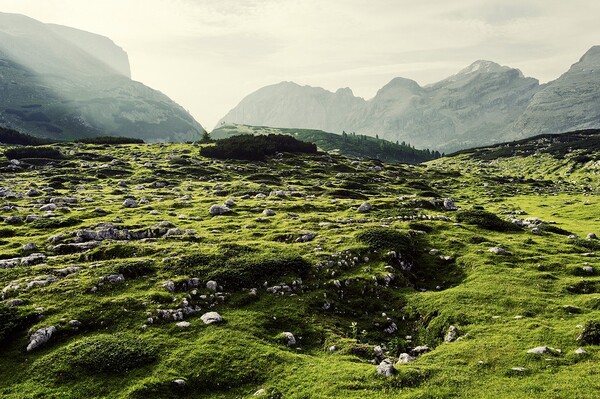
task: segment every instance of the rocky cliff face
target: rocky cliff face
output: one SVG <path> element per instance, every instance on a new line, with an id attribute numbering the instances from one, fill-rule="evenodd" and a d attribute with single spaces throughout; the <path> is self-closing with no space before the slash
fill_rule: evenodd
<path id="1" fill-rule="evenodd" d="M 600 128 L 600 46 L 594 46 L 587 53 L 564 74 L 556 80 L 545 85 L 533 98 L 524 112 L 518 119 L 514 125 L 511 132 L 514 137 L 526 137 L 540 133 L 558 133 L 570 130 L 593 128 Z"/>
<path id="2" fill-rule="evenodd" d="M 241 123 L 272 126 L 322 129 L 339 133 L 343 130 L 378 136 L 393 141 L 406 141 L 418 147 L 435 149 L 446 152 L 549 132 L 561 132 L 574 129 L 600 127 L 600 47 L 594 47 L 564 75 L 556 81 L 540 86 L 538 80 L 524 76 L 521 71 L 488 61 L 478 61 L 452 76 L 435 84 L 423 87 L 408 79 L 395 78 L 380 90 L 372 100 L 365 101 L 346 92 L 345 96 L 308 86 L 302 87 L 289 83 L 270 86 L 250 95 L 221 120 L 230 123 Z M 268 118 L 263 118 L 264 112 L 268 112 Z M 319 93 L 318 101 L 313 93 Z"/>
<path id="3" fill-rule="evenodd" d="M 113 41 L 106 37 L 69 27 L 51 24 L 44 25 L 62 38 L 68 41 L 90 55 L 104 63 L 116 73 L 131 79 L 131 74 L 129 61 L 127 53 L 120 47 L 116 45 Z"/>
<path id="4" fill-rule="evenodd" d="M 33 135 L 58 139 L 71 139 L 84 136 L 111 135 L 141 138 L 148 141 L 181 141 L 197 139 L 204 129 L 184 109 L 163 94 L 130 79 L 129 62 L 126 53 L 107 38 L 97 35 L 65 27 L 45 24 L 21 15 L 0 13 L 0 114 L 0 124 Z"/>

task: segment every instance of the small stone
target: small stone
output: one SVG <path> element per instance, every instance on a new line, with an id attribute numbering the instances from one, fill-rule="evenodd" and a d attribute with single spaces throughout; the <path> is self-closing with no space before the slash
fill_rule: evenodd
<path id="1" fill-rule="evenodd" d="M 587 235 L 587 239 L 591 240 L 593 239 L 597 239 L 597 237 L 595 233 L 590 233 Z"/>
<path id="2" fill-rule="evenodd" d="M 133 199 L 132 198 L 128 198 L 122 203 L 123 207 L 130 208 L 134 208 L 138 207 L 138 206 L 137 202 Z"/>
<path id="3" fill-rule="evenodd" d="M 223 321 L 222 317 L 219 313 L 215 312 L 209 312 L 207 313 L 206 313 L 201 316 L 201 320 L 206 324 L 210 324 L 219 323 Z"/>
<path id="4" fill-rule="evenodd" d="M 231 211 L 227 206 L 214 204 L 209 209 L 209 214 L 213 216 L 220 215 L 227 213 Z"/>
<path id="5" fill-rule="evenodd" d="M 502 248 L 498 247 L 495 247 L 488 249 L 488 252 L 498 255 L 509 255 L 509 252 Z"/>
<path id="6" fill-rule="evenodd" d="M 391 362 L 390 359 L 386 359 L 380 363 L 377 367 L 377 373 L 386 377 L 392 377 L 396 371 Z"/>
<path id="7" fill-rule="evenodd" d="M 575 354 L 580 355 L 587 354 L 587 353 L 584 349 L 580 347 L 581 348 L 576 349 L 574 352 Z"/>
<path id="8" fill-rule="evenodd" d="M 177 379 L 173 381 L 173 384 L 178 387 L 185 387 L 187 383 L 184 379 Z"/>
<path id="9" fill-rule="evenodd" d="M 24 245 L 23 246 L 23 250 L 26 251 L 32 251 L 37 250 L 37 245 L 34 243 L 28 243 Z"/>
<path id="10" fill-rule="evenodd" d="M 267 208 L 262 211 L 262 214 L 266 216 L 275 216 L 276 213 L 271 209 Z"/>
<path id="11" fill-rule="evenodd" d="M 175 292 L 176 289 L 175 284 L 173 281 L 167 281 L 163 283 L 162 286 L 164 288 L 168 291 L 172 293 Z"/>
<path id="12" fill-rule="evenodd" d="M 539 355 L 546 354 L 556 354 L 557 352 L 556 350 L 547 346 L 541 346 L 530 349 L 526 353 Z"/>
<path id="13" fill-rule="evenodd" d="M 186 321 L 182 321 L 177 323 L 176 322 L 176 326 L 182 328 L 187 328 L 192 324 Z"/>
<path id="14" fill-rule="evenodd" d="M 211 280 L 206 283 L 206 288 L 212 291 L 216 292 L 218 289 L 218 285 L 216 281 Z"/>
<path id="15" fill-rule="evenodd" d="M 266 395 L 266 391 L 263 387 L 263 389 L 260 389 L 256 391 L 253 395 L 254 396 L 261 396 Z"/>
<path id="16" fill-rule="evenodd" d="M 407 353 L 403 353 L 399 355 L 399 358 L 397 363 L 407 363 L 412 362 L 416 360 L 416 358 Z"/>
<path id="17" fill-rule="evenodd" d="M 366 212 L 370 211 L 372 207 L 370 203 L 369 202 L 365 202 L 359 206 L 357 210 L 359 212 Z"/>
<path id="18" fill-rule="evenodd" d="M 282 334 L 283 336 L 285 345 L 289 347 L 292 346 L 296 345 L 296 339 L 292 333 L 290 332 L 283 332 Z"/>
<path id="19" fill-rule="evenodd" d="M 459 334 L 458 328 L 454 326 L 450 326 L 445 336 L 445 342 L 449 343 L 454 341 L 458 338 Z"/>
<path id="20" fill-rule="evenodd" d="M 26 350 L 29 352 L 43 345 L 49 341 L 53 334 L 57 332 L 56 326 L 51 326 L 46 328 L 41 328 L 34 332 L 31 336 Z"/>

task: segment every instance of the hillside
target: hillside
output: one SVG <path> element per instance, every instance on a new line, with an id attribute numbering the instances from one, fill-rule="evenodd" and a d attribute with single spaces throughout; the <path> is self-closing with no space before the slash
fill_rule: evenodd
<path id="1" fill-rule="evenodd" d="M 130 79 L 128 55 L 108 38 L 71 28 L 43 23 L 21 15 L 0 13 L 0 125 L 37 136 L 59 140 L 68 140 L 81 137 L 113 135 L 139 138 L 149 141 L 183 141 L 197 139 L 203 130 L 202 126 L 185 110 L 162 93 Z"/>
<path id="2" fill-rule="evenodd" d="M 600 388 L 596 367 L 600 359 L 600 244 L 594 234 L 600 233 L 597 151 L 586 155 L 592 159 L 582 164 L 571 151 L 537 150 L 518 153 L 517 145 L 507 145 L 512 156 L 480 157 L 482 149 L 413 166 L 352 159 L 333 154 L 281 154 L 256 163 L 200 157 L 200 146 L 184 144 L 107 145 L 63 143 L 17 151 L 3 147 L 0 229 L 0 395 L 4 398 L 229 398 L 233 397 L 298 398 L 591 398 Z"/>
<path id="3" fill-rule="evenodd" d="M 277 134 L 291 135 L 299 140 L 316 144 L 321 150 L 353 158 L 378 159 L 385 162 L 419 163 L 439 158 L 441 154 L 427 150 L 418 150 L 407 145 L 397 144 L 378 138 L 350 133 L 337 134 L 325 132 L 320 130 L 284 128 L 277 128 L 261 126 L 237 125 L 222 125 L 210 133 L 211 138 L 217 140 L 237 135 L 246 134 L 260 135 Z"/>
<path id="4" fill-rule="evenodd" d="M 284 82 L 264 87 L 247 96 L 221 119 L 220 123 L 312 129 L 319 129 L 331 132 L 353 131 L 372 136 L 376 135 L 393 142 L 408 142 L 419 148 L 428 148 L 448 153 L 462 149 L 502 142 L 544 133 L 556 133 L 579 129 L 600 128 L 600 112 L 597 104 L 600 97 L 600 46 L 592 48 L 560 78 L 543 85 L 533 78 L 524 76 L 520 70 L 484 60 L 477 61 L 452 76 L 433 84 L 421 86 L 415 81 L 399 77 L 393 79 L 368 100 L 354 96 L 350 89 L 340 89 L 334 93 L 320 88 L 298 85 L 292 82 Z"/>

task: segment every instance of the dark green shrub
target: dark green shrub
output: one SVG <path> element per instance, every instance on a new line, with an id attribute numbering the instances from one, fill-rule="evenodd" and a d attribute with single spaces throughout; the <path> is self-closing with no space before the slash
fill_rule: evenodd
<path id="1" fill-rule="evenodd" d="M 80 261 L 99 261 L 117 259 L 123 259 L 147 256 L 152 254 L 153 250 L 145 247 L 123 244 L 117 244 L 110 246 L 105 246 L 99 247 L 90 252 L 80 256 Z"/>
<path id="2" fill-rule="evenodd" d="M 367 200 L 368 198 L 367 196 L 357 191 L 355 191 L 344 189 L 334 189 L 329 192 L 329 195 L 335 198 L 346 199 L 346 198 L 350 199 Z"/>
<path id="3" fill-rule="evenodd" d="M 263 256 L 254 254 L 229 259 L 225 264 L 209 272 L 206 279 L 215 280 L 229 288 L 247 288 L 259 286 L 266 281 L 274 282 L 285 275 L 289 275 L 305 277 L 310 267 L 309 263 L 299 256 L 291 254 L 271 255 Z"/>
<path id="4" fill-rule="evenodd" d="M 543 231 L 556 234 L 567 236 L 571 235 L 572 233 L 568 231 L 553 225 L 545 225 L 541 227 Z"/>
<path id="5" fill-rule="evenodd" d="M 41 218 L 35 220 L 29 224 L 31 227 L 41 229 L 50 229 L 75 226 L 83 222 L 81 219 L 75 218 Z"/>
<path id="6" fill-rule="evenodd" d="M 591 321 L 588 321 L 584 327 L 583 331 L 581 333 L 578 338 L 580 342 L 590 345 L 600 345 L 600 321 L 595 320 Z"/>
<path id="7" fill-rule="evenodd" d="M 398 336 L 396 336 L 389 341 L 388 345 L 387 345 L 391 355 L 396 357 L 400 355 L 402 353 L 406 353 L 411 345 L 402 337 Z"/>
<path id="8" fill-rule="evenodd" d="M 110 136 L 100 136 L 96 137 L 81 138 L 73 141 L 76 142 L 90 144 L 110 144 L 114 145 L 129 144 L 144 144 L 144 140 L 137 138 L 122 137 Z"/>
<path id="9" fill-rule="evenodd" d="M 589 294 L 599 292 L 600 282 L 587 280 L 582 280 L 572 285 L 567 287 L 567 292 L 574 294 Z"/>
<path id="10" fill-rule="evenodd" d="M 2 343 L 14 333 L 19 330 L 24 329 L 28 323 L 32 321 L 34 315 L 28 313 L 24 313 L 17 308 L 7 306 L 4 304 L 0 304 L 0 343 Z"/>
<path id="11" fill-rule="evenodd" d="M 464 210 L 456 212 L 456 218 L 457 222 L 476 225 L 482 228 L 494 231 L 506 232 L 513 231 L 521 231 L 520 227 L 510 222 L 501 219 L 496 215 L 488 211 L 476 209 L 472 209 L 470 210 Z"/>
<path id="12" fill-rule="evenodd" d="M 359 241 L 369 246 L 370 249 L 375 251 L 388 250 L 394 250 L 402 252 L 400 253 L 412 252 L 414 243 L 411 237 L 406 233 L 390 228 L 375 227 L 365 230 L 357 234 L 356 237 Z"/>
<path id="13" fill-rule="evenodd" d="M 19 132 L 14 130 L 0 127 L 0 143 L 11 145 L 15 145 L 34 146 L 38 145 L 49 144 L 52 140 L 38 138 L 25 134 Z"/>
<path id="14" fill-rule="evenodd" d="M 412 223 L 409 223 L 409 228 L 413 230 L 422 231 L 427 232 L 425 233 L 430 233 L 434 230 L 433 226 L 428 225 L 423 223 L 414 222 L 410 222 Z"/>
<path id="15" fill-rule="evenodd" d="M 9 238 L 15 236 L 16 232 L 14 229 L 8 228 L 0 228 L 0 238 Z"/>
<path id="16" fill-rule="evenodd" d="M 119 264 L 115 267 L 115 274 L 123 274 L 125 278 L 136 278 L 153 274 L 155 271 L 155 267 L 154 262 L 148 259 L 143 259 L 130 262 Z"/>
<path id="17" fill-rule="evenodd" d="M 64 157 L 62 153 L 58 150 L 54 148 L 50 147 L 41 146 L 39 147 L 22 147 L 12 148 L 4 151 L 4 155 L 9 159 L 20 159 L 33 158 L 56 159 L 63 159 Z"/>
<path id="18" fill-rule="evenodd" d="M 200 154 L 205 157 L 221 159 L 237 159 L 261 161 L 270 156 L 280 152 L 297 153 L 316 153 L 317 149 L 316 145 L 312 143 L 308 143 L 297 140 L 291 136 L 281 135 L 255 136 L 249 135 L 240 135 L 216 141 L 215 146 L 201 147 Z"/>
<path id="19" fill-rule="evenodd" d="M 573 244 L 579 247 L 584 248 L 588 250 L 595 251 L 599 251 L 600 249 L 600 240 L 590 240 L 580 239 L 576 239 L 571 241 L 572 243 Z"/>
<path id="20" fill-rule="evenodd" d="M 85 337 L 69 344 L 40 359 L 34 366 L 55 373 L 65 378 L 69 378 L 74 375 L 81 374 L 95 374 L 99 373 L 114 374 L 121 374 L 136 368 L 144 366 L 157 360 L 157 351 L 149 341 L 138 336 L 124 333 L 103 334 Z"/>

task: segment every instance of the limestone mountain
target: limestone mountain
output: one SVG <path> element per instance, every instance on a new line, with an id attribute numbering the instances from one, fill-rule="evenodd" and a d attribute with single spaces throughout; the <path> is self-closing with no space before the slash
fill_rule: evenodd
<path id="1" fill-rule="evenodd" d="M 84 136 L 107 135 L 135 137 L 151 141 L 178 141 L 196 139 L 204 129 L 187 111 L 163 94 L 131 79 L 129 61 L 126 52 L 105 37 L 67 27 L 42 23 L 22 15 L 0 13 L 0 125 L 41 137 L 48 137 L 56 139 L 70 139 Z"/>
<path id="2" fill-rule="evenodd" d="M 248 96 L 224 117 L 220 122 L 287 127 L 322 129 L 339 133 L 343 131 L 382 137 L 391 141 L 405 141 L 419 148 L 430 148 L 446 152 L 544 133 L 553 133 L 575 129 L 600 127 L 600 109 L 597 105 L 600 97 L 600 47 L 594 47 L 565 74 L 555 81 L 540 86 L 537 79 L 524 76 L 520 70 L 481 60 L 476 62 L 452 76 L 434 84 L 423 86 L 409 79 L 395 78 L 378 91 L 374 98 L 367 100 L 353 96 L 348 88 L 334 93 L 318 88 L 297 85 L 287 82 L 265 87 Z"/>
<path id="3" fill-rule="evenodd" d="M 534 96 L 526 109 L 516 122 L 512 130 L 515 137 L 525 137 L 540 133 L 558 133 L 574 129 L 600 128 L 600 46 L 594 46 L 576 63 L 564 74 L 556 80 L 547 84 Z"/>

